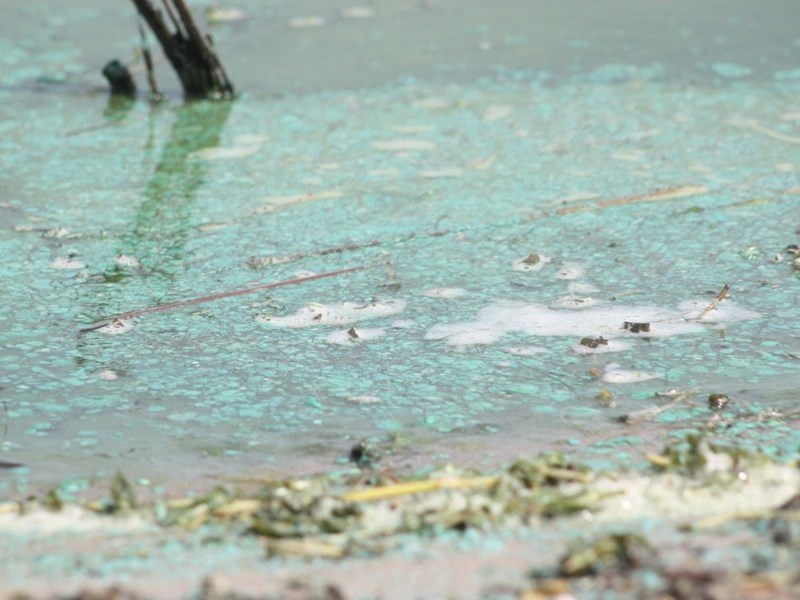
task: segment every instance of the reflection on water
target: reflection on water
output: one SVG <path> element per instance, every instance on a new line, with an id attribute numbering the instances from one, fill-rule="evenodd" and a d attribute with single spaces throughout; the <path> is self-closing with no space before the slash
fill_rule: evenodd
<path id="1" fill-rule="evenodd" d="M 191 205 L 198 191 L 204 183 L 206 167 L 204 161 L 191 159 L 191 154 L 200 150 L 217 146 L 233 103 L 204 101 L 185 104 L 177 109 L 177 119 L 163 148 L 158 162 L 143 192 L 143 200 L 136 213 L 131 233 L 123 237 L 121 253 L 137 257 L 140 261 L 157 264 L 160 271 L 167 275 L 177 266 L 190 224 L 189 220 Z"/>

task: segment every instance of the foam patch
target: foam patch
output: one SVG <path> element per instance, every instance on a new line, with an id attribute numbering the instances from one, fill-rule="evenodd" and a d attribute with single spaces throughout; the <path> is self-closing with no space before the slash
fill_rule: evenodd
<path id="1" fill-rule="evenodd" d="M 595 305 L 583 310 L 567 310 L 562 307 L 512 301 L 500 301 L 481 310 L 474 321 L 449 324 L 437 324 L 429 329 L 425 337 L 430 340 L 446 340 L 449 345 L 460 346 L 495 343 L 506 334 L 517 332 L 536 336 L 601 337 L 608 339 L 619 337 L 641 337 L 658 338 L 701 332 L 704 328 L 700 321 L 687 318 L 686 311 L 697 306 L 706 307 L 708 303 L 682 303 L 678 311 L 654 306 Z M 725 302 L 704 317 L 702 322 L 721 323 L 758 318 L 761 314 L 740 308 L 729 302 Z M 635 333 L 624 329 L 624 323 L 645 323 L 649 326 L 646 332 Z"/>
<path id="2" fill-rule="evenodd" d="M 363 304 L 348 302 L 327 305 L 323 304 L 311 303 L 300 309 L 292 315 L 284 316 L 260 315 L 255 318 L 258 322 L 280 327 L 300 328 L 318 325 L 341 325 L 354 323 L 363 320 L 394 315 L 404 310 L 406 306 L 406 301 L 394 299 L 385 301 L 376 301 Z"/>

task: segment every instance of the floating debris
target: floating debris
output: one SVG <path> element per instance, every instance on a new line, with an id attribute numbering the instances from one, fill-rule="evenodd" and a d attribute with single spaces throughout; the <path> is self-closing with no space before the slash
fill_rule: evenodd
<path id="1" fill-rule="evenodd" d="M 133 327 L 133 320 L 117 317 L 111 319 L 109 323 L 96 329 L 96 332 L 108 335 L 118 335 L 129 332 Z"/>
<path id="2" fill-rule="evenodd" d="M 403 311 L 406 306 L 406 302 L 398 299 L 389 299 L 385 301 L 376 300 L 361 304 L 346 302 L 332 305 L 328 305 L 312 303 L 300 309 L 292 315 L 285 316 L 263 315 L 256 316 L 257 321 L 275 326 L 282 327 L 298 328 L 319 325 L 338 325 L 349 324 L 368 319 L 391 316 Z"/>
<path id="3" fill-rule="evenodd" d="M 358 344 L 385 337 L 386 331 L 381 328 L 358 328 L 352 327 L 345 331 L 337 331 L 327 336 L 326 341 L 331 344 L 338 345 L 349 345 Z"/>
<path id="4" fill-rule="evenodd" d="M 630 342 L 614 339 L 609 340 L 601 336 L 599 338 L 589 337 L 582 338 L 580 342 L 570 347 L 572 351 L 580 355 L 588 355 L 621 352 L 631 349 L 632 345 Z M 597 341 L 602 339 L 602 343 Z"/>
<path id="5" fill-rule="evenodd" d="M 714 410 L 718 410 L 722 409 L 730 402 L 730 398 L 726 395 L 721 393 L 711 393 L 708 398 L 708 407 Z"/>
<path id="6" fill-rule="evenodd" d="M 609 346 L 609 341 L 601 336 L 597 338 L 585 337 L 580 340 L 579 344 L 590 349 L 596 349 L 600 346 Z"/>
<path id="7" fill-rule="evenodd" d="M 127 312 L 112 318 L 110 323 L 103 322 L 81 329 L 81 334 L 95 331 L 101 332 L 115 321 L 129 321 L 136 317 L 143 315 L 164 312 L 230 297 L 234 297 L 254 293 L 260 291 L 298 284 L 360 271 L 366 267 L 354 267 L 336 271 L 297 277 L 289 280 L 285 280 L 217 293 L 192 299 L 167 303 Z"/>
<path id="8" fill-rule="evenodd" d="M 679 305 L 680 310 L 685 311 L 683 317 L 688 321 L 695 321 L 704 323 L 719 324 L 730 323 L 761 318 L 762 314 L 758 312 L 748 310 L 737 306 L 729 301 L 722 303 L 716 299 L 710 304 L 700 300 L 692 300 L 684 302 Z"/>
<path id="9" fill-rule="evenodd" d="M 625 321 L 623 324 L 623 329 L 631 333 L 635 334 L 644 333 L 642 332 L 649 333 L 651 330 L 651 324 L 648 322 L 633 322 Z"/>
<path id="10" fill-rule="evenodd" d="M 663 413 L 692 398 L 693 392 L 688 391 L 671 390 L 667 392 L 654 394 L 658 398 L 666 398 L 670 401 L 663 405 L 650 407 L 640 411 L 627 414 L 619 417 L 618 421 L 630 425 L 652 420 Z"/>
<path id="11" fill-rule="evenodd" d="M 595 398 L 606 406 L 609 407 L 615 407 L 614 399 L 614 395 L 612 391 L 606 388 L 601 390 L 596 394 Z"/>
<path id="12" fill-rule="evenodd" d="M 531 252 L 528 257 L 522 260 L 522 263 L 528 265 L 533 266 L 539 264 L 541 261 L 541 259 L 537 252 Z"/>
<path id="13" fill-rule="evenodd" d="M 698 316 L 698 320 L 702 320 L 705 316 L 713 310 L 716 310 L 718 305 L 727 295 L 729 290 L 729 287 L 726 283 L 721 290 L 712 301 Z"/>
<path id="14" fill-rule="evenodd" d="M 119 378 L 119 376 L 117 372 L 111 369 L 107 369 L 98 373 L 98 377 L 103 380 L 107 381 L 111 381 L 115 380 Z"/>
<path id="15" fill-rule="evenodd" d="M 541 270 L 546 264 L 552 261 L 548 256 L 541 255 L 535 252 L 531 252 L 528 256 L 513 263 L 512 268 L 516 271 L 524 271 L 535 272 Z"/>

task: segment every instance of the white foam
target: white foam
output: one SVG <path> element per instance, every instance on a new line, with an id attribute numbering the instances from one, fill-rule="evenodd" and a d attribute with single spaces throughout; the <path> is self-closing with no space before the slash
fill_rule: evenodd
<path id="1" fill-rule="evenodd" d="M 468 293 L 464 288 L 451 288 L 441 287 L 424 291 L 422 294 L 427 297 L 435 298 L 452 299 L 460 297 Z"/>
<path id="2" fill-rule="evenodd" d="M 522 346 L 520 347 L 510 347 L 506 349 L 507 353 L 518 356 L 533 356 L 547 352 L 546 348 L 539 346 Z"/>
<path id="3" fill-rule="evenodd" d="M 703 315 L 703 311 L 710 305 L 710 301 L 706 300 L 689 300 L 679 304 L 679 310 L 684 312 L 683 317 L 688 320 L 698 320 L 704 323 L 724 323 L 735 322 L 760 318 L 763 314 L 756 312 L 741 308 L 730 302 L 725 300 L 718 303 L 716 307 Z"/>
<path id="4" fill-rule="evenodd" d="M 641 337 L 656 338 L 695 333 L 703 330 L 704 326 L 696 320 L 687 320 L 684 316 L 686 308 L 695 306 L 682 304 L 680 311 L 653 306 L 635 306 L 598 304 L 580 311 L 549 307 L 541 304 L 512 301 L 499 301 L 481 310 L 474 321 L 436 324 L 426 332 L 426 339 L 438 340 L 443 338 L 449 345 L 458 346 L 494 343 L 509 333 L 518 332 L 538 336 L 603 337 L 607 339 L 622 337 Z M 712 311 L 702 321 L 723 322 L 758 318 L 760 314 L 740 308 L 729 302 L 723 302 L 717 311 Z M 624 322 L 645 323 L 651 325 L 648 332 L 632 333 L 623 329 Z"/>
<path id="5" fill-rule="evenodd" d="M 559 269 L 556 275 L 557 278 L 565 280 L 574 280 L 579 279 L 585 276 L 585 268 L 577 264 L 567 263 Z"/>
<path id="6" fill-rule="evenodd" d="M 401 320 L 396 320 L 391 323 L 391 327 L 397 329 L 407 329 L 413 327 L 416 323 L 415 321 L 408 319 L 399 319 Z"/>
<path id="7" fill-rule="evenodd" d="M 115 259 L 115 263 L 118 267 L 122 268 L 126 268 L 137 269 L 141 267 L 141 264 L 139 260 L 133 256 L 123 254 L 119 254 Z"/>
<path id="8" fill-rule="evenodd" d="M 570 293 L 576 295 L 583 295 L 595 293 L 600 290 L 595 286 L 587 283 L 578 282 L 574 282 L 569 284 L 567 288 Z"/>
<path id="9" fill-rule="evenodd" d="M 115 317 L 108 324 L 97 329 L 96 332 L 108 335 L 117 335 L 125 333 L 133 329 L 133 319 L 126 319 Z"/>
<path id="10" fill-rule="evenodd" d="M 618 384 L 642 382 L 665 377 L 662 373 L 647 372 L 635 370 L 628 370 L 622 369 L 620 365 L 616 363 L 609 363 L 604 369 L 602 377 L 602 381 L 609 383 L 616 383 Z"/>
<path id="11" fill-rule="evenodd" d="M 566 296 L 561 298 L 550 304 L 549 308 L 554 309 L 560 309 L 577 311 L 578 310 L 584 310 L 599 305 L 600 301 L 596 299 L 589 297 Z"/>
<path id="12" fill-rule="evenodd" d="M 349 302 L 327 305 L 323 304 L 311 303 L 300 309 L 292 315 L 283 316 L 263 315 L 256 316 L 256 321 L 267 324 L 280 327 L 302 328 L 317 325 L 341 325 L 354 323 L 363 320 L 394 315 L 404 310 L 406 306 L 406 302 L 397 298 L 384 301 L 375 301 L 364 304 Z"/>
<path id="13" fill-rule="evenodd" d="M 331 344 L 348 346 L 362 343 L 381 338 L 386 335 L 386 331 L 381 328 L 357 328 L 353 327 L 348 330 L 341 330 L 334 332 L 327 336 L 326 341 Z"/>
<path id="14" fill-rule="evenodd" d="M 632 347 L 632 344 L 626 341 L 610 339 L 612 340 L 606 340 L 606 344 L 599 344 L 594 348 L 580 344 L 580 343 L 571 346 L 571 350 L 576 353 L 581 355 L 600 354 L 626 351 Z"/>
<path id="15" fill-rule="evenodd" d="M 56 257 L 50 264 L 51 268 L 58 269 L 70 269 L 77 270 L 85 268 L 87 266 L 82 261 L 75 259 L 71 257 Z"/>
<path id="16" fill-rule="evenodd" d="M 633 518 L 656 517 L 686 520 L 704 517 L 759 513 L 781 506 L 795 496 L 800 485 L 800 473 L 794 466 L 765 462 L 737 468 L 730 455 L 713 452 L 705 446 L 707 479 L 688 478 L 679 473 L 668 472 L 663 474 L 642 476 L 634 473 L 599 478 L 591 486 L 604 497 L 600 504 L 601 509 L 593 513 L 601 522 L 616 522 Z"/>
<path id="17" fill-rule="evenodd" d="M 346 401 L 359 404 L 369 404 L 378 403 L 382 401 L 380 397 L 378 396 L 367 394 L 361 395 L 356 395 L 345 398 Z"/>

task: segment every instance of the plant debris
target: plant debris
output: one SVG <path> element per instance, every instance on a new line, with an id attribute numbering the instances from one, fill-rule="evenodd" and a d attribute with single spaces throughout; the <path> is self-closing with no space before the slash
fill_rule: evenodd
<path id="1" fill-rule="evenodd" d="M 676 390 L 670 390 L 672 391 L 660 394 L 656 396 L 670 398 L 670 401 L 665 404 L 658 406 L 650 407 L 637 412 L 630 413 L 623 415 L 618 418 L 619 422 L 630 425 L 652 420 L 664 412 L 673 408 L 691 398 L 694 392 L 688 391 L 680 392 Z"/>
<path id="2" fill-rule="evenodd" d="M 592 509 L 607 495 L 590 489 L 595 477 L 587 468 L 574 464 L 558 453 L 518 460 L 504 470 L 487 474 L 446 466 L 422 475 L 399 479 L 393 474 L 371 470 L 380 459 L 368 442 L 362 441 L 350 450 L 350 460 L 367 470 L 361 476 L 336 473 L 304 479 L 265 482 L 261 488 L 247 493 L 218 486 L 202 496 L 145 503 L 138 502 L 132 485 L 119 472 L 112 481 L 108 500 L 87 502 L 85 508 L 104 515 L 124 515 L 134 513 L 153 518 L 159 525 L 193 530 L 208 524 L 228 525 L 240 533 L 264 538 L 268 555 L 283 555 L 336 558 L 358 553 L 383 551 L 389 536 L 404 533 L 417 533 L 532 525 L 538 521 Z M 54 511 L 62 510 L 66 503 L 57 491 L 52 491 L 38 503 Z M 12 510 L 25 512 L 24 503 L 13 503 Z"/>
<path id="3" fill-rule="evenodd" d="M 367 267 L 353 267 L 330 272 L 317 274 L 285 280 L 217 293 L 192 299 L 167 303 L 128 312 L 114 316 L 97 324 L 81 329 L 79 333 L 85 333 L 102 330 L 108 327 L 114 330 L 123 329 L 123 324 L 129 324 L 133 318 L 146 314 L 158 313 L 235 296 L 243 295 L 265 290 L 308 282 L 321 279 L 352 273 L 365 269 Z M 123 331 L 114 331 L 118 334 Z"/>
<path id="4" fill-rule="evenodd" d="M 579 343 L 583 346 L 594 349 L 602 345 L 608 345 L 608 340 L 607 340 L 601 336 L 597 337 L 598 338 L 586 337 L 582 338 Z"/>
<path id="5" fill-rule="evenodd" d="M 594 204 L 585 204 L 566 207 L 558 210 L 555 214 L 562 215 L 570 214 L 572 213 L 647 202 L 656 202 L 705 194 L 710 190 L 707 187 L 699 185 L 684 185 L 657 190 L 646 193 L 619 197 L 600 201 Z"/>
<path id="6" fill-rule="evenodd" d="M 625 321 L 623 324 L 623 329 L 632 333 L 636 334 L 646 332 L 650 332 L 651 328 L 651 324 L 647 322 L 631 322 Z"/>
<path id="7" fill-rule="evenodd" d="M 711 393 L 708 398 L 708 402 L 709 408 L 715 410 L 719 410 L 725 407 L 730 401 L 730 399 L 727 395 L 719 393 Z"/>
<path id="8" fill-rule="evenodd" d="M 538 264 L 541 260 L 540 256 L 535 252 L 531 252 L 526 258 L 521 261 L 524 264 L 532 266 Z"/>
<path id="9" fill-rule="evenodd" d="M 719 293 L 715 297 L 712 301 L 706 308 L 702 310 L 696 320 L 702 320 L 707 314 L 716 309 L 718 305 L 727 295 L 729 290 L 729 285 L 725 284 Z"/>
<path id="10" fill-rule="evenodd" d="M 624 572 L 648 563 L 654 554 L 653 550 L 642 536 L 628 533 L 612 534 L 601 537 L 587 547 L 582 545 L 575 547 L 566 554 L 560 564 L 560 575 L 568 577 Z"/>

